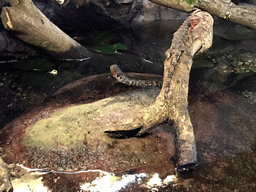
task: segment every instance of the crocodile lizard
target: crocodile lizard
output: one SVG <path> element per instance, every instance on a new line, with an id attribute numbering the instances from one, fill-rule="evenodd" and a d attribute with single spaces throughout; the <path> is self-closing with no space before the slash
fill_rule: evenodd
<path id="1" fill-rule="evenodd" d="M 162 88 L 154 103 L 150 106 L 146 107 L 139 111 L 134 116 L 129 122 L 118 127 L 105 130 L 104 132 L 111 136 L 118 137 L 125 136 L 132 132 L 137 137 L 149 132 L 163 122 L 170 121 L 176 129 L 177 137 L 176 152 L 178 156 L 177 167 L 178 172 L 194 168 L 197 164 L 197 155 L 195 139 L 193 128 L 190 118 L 188 108 L 188 93 L 189 77 L 194 55 L 207 49 L 212 46 L 213 28 L 213 17 L 208 13 L 200 10 L 196 10 L 189 16 L 175 33 L 174 33 L 171 46 L 166 52 L 166 59 L 164 63 L 164 72 Z M 151 86 L 157 84 L 154 82 L 150 82 L 143 80 L 134 80 L 126 77 L 118 67 L 115 64 L 111 69 L 113 76 L 120 82 L 130 85 L 134 85 Z"/>
<path id="2" fill-rule="evenodd" d="M 117 81 L 117 82 L 131 86 L 142 87 L 148 87 L 153 86 L 162 87 L 162 81 L 156 80 L 144 80 L 132 79 L 126 76 L 119 67 L 115 64 L 110 66 L 110 71 L 112 75 Z"/>

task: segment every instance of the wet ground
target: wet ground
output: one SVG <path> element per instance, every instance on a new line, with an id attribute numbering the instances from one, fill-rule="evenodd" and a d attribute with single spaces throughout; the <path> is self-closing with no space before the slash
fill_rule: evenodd
<path id="1" fill-rule="evenodd" d="M 178 175 L 178 181 L 158 189 L 158 191 L 256 191 L 256 144 L 255 135 L 256 125 L 255 121 L 256 105 L 256 77 L 255 73 L 256 67 L 256 37 L 255 32 L 236 25 L 218 20 L 215 25 L 214 46 L 207 52 L 198 56 L 195 60 L 191 74 L 189 104 L 191 117 L 197 140 L 199 166 L 195 171 Z M 78 62 L 74 61 L 57 61 L 46 58 L 33 58 L 17 62 L 1 63 L 2 69 L 0 73 L 1 119 L 1 128 L 20 115 L 28 112 L 36 107 L 55 99 L 61 105 L 65 103 L 82 103 L 107 96 L 124 91 L 123 87 L 117 87 L 112 91 L 104 92 L 107 81 L 102 79 L 102 84 L 91 85 L 88 89 L 84 87 L 68 93 L 68 100 L 63 99 L 61 94 L 54 94 L 54 92 L 65 85 L 81 78 L 97 74 L 107 73 L 113 61 L 118 61 L 121 68 L 125 71 L 143 72 L 157 74 L 161 74 L 165 50 L 169 47 L 172 33 L 178 28 L 179 22 L 169 22 L 157 22 L 145 24 L 138 34 L 139 41 L 132 38 L 131 42 L 127 43 L 127 38 L 123 38 L 123 43 L 129 48 L 120 55 L 104 56 L 104 62 L 100 61 L 93 63 L 89 61 Z M 51 174 L 44 177 L 44 182 L 55 191 L 71 191 L 79 188 L 75 176 L 61 176 L 57 174 Z M 153 190 L 133 184 L 122 191 L 133 191 L 138 188 L 142 191 L 151 191 Z M 59 177 L 65 177 L 58 186 L 54 181 Z M 80 96 L 89 90 L 86 97 Z M 69 181 L 69 185 L 64 184 L 65 179 Z M 2 141 L 9 138 L 1 138 Z"/>

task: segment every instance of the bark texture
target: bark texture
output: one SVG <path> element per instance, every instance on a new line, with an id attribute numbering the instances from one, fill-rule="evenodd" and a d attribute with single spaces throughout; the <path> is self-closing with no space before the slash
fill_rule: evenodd
<path id="1" fill-rule="evenodd" d="M 23 41 L 34 45 L 42 49 L 52 56 L 59 59 L 82 59 L 90 56 L 90 52 L 85 48 L 78 43 L 67 35 L 56 26 L 44 16 L 42 12 L 35 7 L 31 0 L 19 0 L 21 1 L 13 0 L 9 0 L 11 7 L 5 7 L 2 9 L 1 16 L 2 22 L 5 28 L 13 32 L 19 38 Z"/>
<path id="2" fill-rule="evenodd" d="M 244 6 L 238 6 L 234 4 L 229 0 L 202 0 L 197 3 L 196 7 L 207 11 L 212 14 L 222 18 L 242 25 L 253 29 L 256 29 L 256 8 Z"/>
<path id="3" fill-rule="evenodd" d="M 196 0 L 150 0 L 150 1 L 160 5 L 176 9 L 187 12 L 189 12 L 193 10 L 196 2 L 198 1 Z"/>
<path id="4" fill-rule="evenodd" d="M 164 63 L 164 70 L 163 85 L 161 91 L 154 104 L 140 111 L 126 124 L 114 130 L 107 130 L 104 132 L 110 135 L 108 136 L 123 137 L 130 131 L 137 130 L 136 136 L 140 136 L 149 132 L 158 125 L 164 122 L 169 121 L 173 122 L 174 126 L 176 127 L 177 137 L 177 153 L 179 158 L 177 164 L 177 171 L 183 171 L 195 167 L 197 163 L 197 156 L 195 140 L 193 129 L 188 110 L 188 101 L 187 99 L 188 95 L 189 77 L 192 64 L 193 55 L 199 52 L 202 52 L 207 49 L 212 45 L 213 29 L 213 19 L 209 13 L 197 10 L 188 18 L 174 34 L 171 46 L 166 52 L 167 57 Z"/>
<path id="5" fill-rule="evenodd" d="M 9 192 L 13 191 L 13 188 L 11 182 L 11 173 L 9 169 L 10 169 L 14 167 L 11 165 L 7 165 L 3 160 L 1 156 L 1 152 L 2 150 L 0 147 L 0 192 Z"/>
<path id="6" fill-rule="evenodd" d="M 196 8 L 198 8 L 206 11 L 221 18 L 234 22 L 253 29 L 256 29 L 256 8 L 245 6 L 239 6 L 232 3 L 231 0 L 149 0 L 160 5 L 180 10 L 187 12 L 189 12 Z"/>

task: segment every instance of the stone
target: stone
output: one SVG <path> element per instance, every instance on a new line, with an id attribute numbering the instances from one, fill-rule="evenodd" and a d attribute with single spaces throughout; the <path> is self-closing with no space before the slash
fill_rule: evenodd
<path id="1" fill-rule="evenodd" d="M 146 97 L 151 103 L 160 89 L 156 88 L 135 90 L 124 85 L 116 84 L 109 74 L 103 74 L 85 78 L 65 86 L 45 101 L 44 105 L 26 112 L 1 130 L 0 134 L 3 150 L 3 159 L 6 164 L 17 163 L 30 167 L 29 171 L 41 175 L 30 179 L 30 184 L 26 179 L 26 174 L 12 181 L 14 189 L 22 187 L 21 183 L 25 183 L 34 189 L 47 185 L 47 191 L 61 191 L 70 190 L 74 191 L 94 189 L 101 184 L 101 189 L 107 188 L 114 189 L 120 183 L 129 180 L 128 184 L 119 188 L 136 191 L 158 189 L 167 185 L 169 189 L 180 189 L 181 186 L 186 187 L 188 183 L 175 175 L 174 164 L 170 159 L 175 153 L 175 142 L 174 131 L 171 125 L 164 124 L 154 130 L 152 134 L 143 137 L 120 139 L 107 138 L 100 130 L 100 125 L 114 123 L 118 124 L 133 106 L 142 107 L 146 105 Z M 224 171 L 221 175 L 213 174 L 218 172 L 218 166 L 224 163 L 225 167 L 220 167 L 223 171 L 229 166 L 241 171 L 245 170 L 247 154 L 253 153 L 255 144 L 255 112 L 256 103 L 252 103 L 249 98 L 245 99 L 234 92 L 226 91 L 220 91 L 213 93 L 199 93 L 200 87 L 191 87 L 189 97 L 189 110 L 195 133 L 198 153 L 199 167 L 193 174 L 193 180 L 189 185 L 195 189 L 202 188 L 201 183 L 203 178 L 210 175 L 213 179 L 209 181 L 215 183 L 219 177 L 226 178 L 229 183 L 230 174 Z M 55 144 L 51 133 L 56 130 L 50 130 L 46 133 L 50 142 L 43 145 L 35 141 L 36 137 L 31 138 L 31 146 L 26 139 L 30 136 L 29 132 L 34 130 L 36 125 L 43 121 L 49 121 L 59 116 L 60 122 L 68 128 L 58 134 L 66 138 L 69 143 L 68 148 L 61 144 L 64 138 L 55 137 Z M 71 142 L 70 136 L 73 129 L 72 125 L 77 125 L 83 134 L 86 122 L 84 116 L 90 117 L 95 123 L 95 128 L 89 133 L 81 135 L 79 142 Z M 97 105 L 107 109 L 105 113 L 92 107 Z M 83 117 L 75 117 L 69 113 L 79 112 Z M 39 130 L 35 130 L 33 134 L 39 136 Z M 244 178 L 238 177 L 242 182 L 246 182 Z M 226 184 L 220 187 L 231 187 Z M 109 106 L 117 107 L 117 111 Z M 51 124 L 59 124 L 53 120 Z M 81 143 L 81 147 L 76 147 L 78 143 Z M 145 79 L 145 75 L 138 77 Z M 240 155 L 245 158 L 239 160 Z M 132 74 L 134 79 L 137 74 Z M 88 114 L 81 110 L 87 110 Z M 33 183 L 39 184 L 33 187 Z M 148 94 L 142 96 L 143 92 Z M 130 101 L 131 105 L 126 107 Z M 37 128 L 43 130 L 42 126 Z M 125 97 L 130 99 L 125 101 Z M 107 183 L 102 181 L 112 181 Z M 93 120 L 93 111 L 95 115 Z M 112 95 L 118 96 L 108 97 Z M 63 116 L 59 115 L 63 112 Z"/>

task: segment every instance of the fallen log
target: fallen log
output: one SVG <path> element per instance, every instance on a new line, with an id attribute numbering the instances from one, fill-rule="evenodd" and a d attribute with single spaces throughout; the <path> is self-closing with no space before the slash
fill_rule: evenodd
<path id="1" fill-rule="evenodd" d="M 197 165 L 197 153 L 194 133 L 188 110 L 188 101 L 187 99 L 188 95 L 189 77 L 192 64 L 192 59 L 195 54 L 202 52 L 212 46 L 213 30 L 213 18 L 209 13 L 199 10 L 195 10 L 184 22 L 174 35 L 171 46 L 166 52 L 167 57 L 164 63 L 164 70 L 163 83 L 161 91 L 152 105 L 139 111 L 131 120 L 125 120 L 126 124 L 116 128 L 105 130 L 105 133 L 112 137 L 124 137 L 132 132 L 135 133 L 135 136 L 140 136 L 149 132 L 160 124 L 167 121 L 171 121 L 176 128 L 177 138 L 177 156 L 178 154 L 177 170 L 180 171 L 187 170 L 193 168 Z M 122 76 L 121 80 L 122 84 L 125 80 Z M 120 76 L 116 75 L 117 81 Z"/>
<path id="2" fill-rule="evenodd" d="M 91 54 L 89 51 L 67 35 L 50 21 L 41 11 L 37 9 L 31 0 L 9 0 L 11 7 L 3 7 L 1 14 L 2 23 L 6 29 L 13 32 L 17 37 L 23 41 L 33 45 L 40 48 L 55 58 L 60 59 L 81 59 L 88 58 Z"/>

